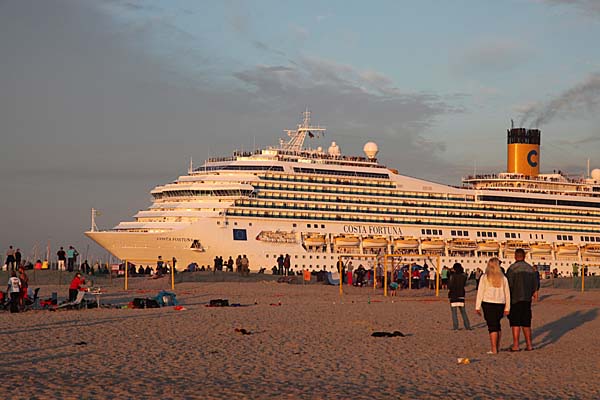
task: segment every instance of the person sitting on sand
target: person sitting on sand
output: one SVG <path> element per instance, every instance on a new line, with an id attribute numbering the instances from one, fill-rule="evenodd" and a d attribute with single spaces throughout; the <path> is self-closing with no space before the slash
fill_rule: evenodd
<path id="1" fill-rule="evenodd" d="M 491 349 L 487 354 L 497 354 L 500 348 L 501 328 L 501 319 L 509 314 L 510 310 L 510 291 L 507 278 L 501 273 L 499 259 L 495 257 L 489 260 L 487 266 L 485 273 L 481 276 L 477 293 L 475 312 L 481 316 L 481 310 L 486 321 L 490 338 Z"/>

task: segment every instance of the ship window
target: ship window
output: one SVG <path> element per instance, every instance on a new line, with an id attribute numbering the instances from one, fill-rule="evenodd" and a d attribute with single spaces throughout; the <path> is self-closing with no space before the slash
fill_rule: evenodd
<path id="1" fill-rule="evenodd" d="M 234 226 L 237 226 L 239 224 L 236 222 L 234 222 Z"/>
<path id="2" fill-rule="evenodd" d="M 293 228 L 296 228 L 297 226 L 297 224 L 295 223 L 293 223 Z"/>
<path id="3" fill-rule="evenodd" d="M 309 259 L 312 259 L 312 255 L 309 255 Z"/>
<path id="4" fill-rule="evenodd" d="M 431 229 L 427 229 L 426 232 L 427 235 L 431 235 L 432 231 L 431 233 Z"/>
<path id="5" fill-rule="evenodd" d="M 252 226 L 252 223 L 250 221 L 249 226 Z"/>
<path id="6" fill-rule="evenodd" d="M 468 231 L 463 231 L 463 236 L 468 236 Z"/>
<path id="7" fill-rule="evenodd" d="M 302 255 L 302 258 L 305 259 L 307 257 L 304 255 Z"/>
<path id="8" fill-rule="evenodd" d="M 269 258 L 269 255 L 267 254 L 266 253 L 265 258 Z"/>
<path id="9" fill-rule="evenodd" d="M 462 236 L 463 232 L 461 231 L 457 231 L 457 235 L 460 236 Z"/>
<path id="10" fill-rule="evenodd" d="M 247 239 L 247 234 L 245 229 L 233 229 L 233 239 L 239 241 L 246 241 Z"/>
<path id="11" fill-rule="evenodd" d="M 557 235 L 557 239 L 560 240 L 562 239 L 561 235 Z"/>
<path id="12" fill-rule="evenodd" d="M 324 223 L 323 225 L 322 223 L 321 228 L 324 229 L 325 227 Z"/>
<path id="13" fill-rule="evenodd" d="M 506 238 L 510 238 L 510 234 L 507 232 L 505 232 L 505 236 Z"/>
<path id="14" fill-rule="evenodd" d="M 307 228 L 311 228 L 311 224 L 307 224 Z"/>
<path id="15" fill-rule="evenodd" d="M 569 235 L 568 238 L 568 240 L 572 241 L 573 240 L 573 236 L 571 235 Z"/>
<path id="16" fill-rule="evenodd" d="M 421 230 L 423 235 L 424 235 L 426 231 L 424 230 L 426 229 L 423 229 Z"/>
<path id="17" fill-rule="evenodd" d="M 220 221 L 217 221 L 217 225 L 220 225 Z"/>
<path id="18" fill-rule="evenodd" d="M 454 230 L 452 230 L 451 233 L 452 236 L 455 236 L 456 235 L 456 231 Z"/>
<path id="19" fill-rule="evenodd" d="M 497 233 L 495 232 L 493 232 L 493 237 L 497 238 L 495 237 L 497 237 Z M 542 237 L 543 239 L 543 234 Z"/>

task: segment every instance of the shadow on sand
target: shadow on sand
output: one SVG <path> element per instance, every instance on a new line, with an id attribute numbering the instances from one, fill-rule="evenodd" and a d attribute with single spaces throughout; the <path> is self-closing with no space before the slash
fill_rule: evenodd
<path id="1" fill-rule="evenodd" d="M 599 309 L 595 308 L 587 311 L 576 311 L 557 320 L 546 324 L 539 328 L 534 329 L 534 333 L 539 342 L 534 347 L 542 348 L 555 343 L 563 337 L 567 333 L 586 323 L 594 320 L 597 318 Z"/>

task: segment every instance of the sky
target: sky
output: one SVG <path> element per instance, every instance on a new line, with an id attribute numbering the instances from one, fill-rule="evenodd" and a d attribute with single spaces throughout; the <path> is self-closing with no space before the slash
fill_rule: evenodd
<path id="1" fill-rule="evenodd" d="M 542 128 L 541 171 L 562 170 L 581 177 L 589 157 L 592 167 L 600 167 L 600 3 L 595 0 L 461 0 L 446 2 L 431 0 L 376 1 L 310 1 L 74 0 L 0 0 L 0 222 L 0 252 L 12 244 L 30 258 L 50 241 L 51 249 L 72 244 L 91 259 L 106 255 L 82 235 L 90 226 L 90 208 L 100 209 L 99 228 L 110 228 L 150 205 L 150 189 L 185 174 L 191 157 L 198 166 L 209 156 L 227 155 L 236 150 L 276 144 L 286 128 L 293 128 L 306 108 L 313 112 L 313 122 L 327 126 L 326 136 L 309 144 L 326 148 L 335 140 L 344 154 L 361 154 L 364 142 L 375 141 L 380 147 L 379 160 L 403 174 L 454 185 L 470 172 L 500 172 L 506 169 L 506 131 L 512 118 L 518 126 Z"/>

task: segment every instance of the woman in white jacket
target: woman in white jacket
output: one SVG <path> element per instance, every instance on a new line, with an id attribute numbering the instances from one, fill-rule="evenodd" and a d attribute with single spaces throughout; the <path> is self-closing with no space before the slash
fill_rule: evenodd
<path id="1" fill-rule="evenodd" d="M 481 316 L 481 309 L 487 324 L 490 338 L 491 350 L 487 354 L 494 354 L 498 353 L 500 347 L 501 329 L 500 321 L 503 317 L 508 315 L 510 310 L 510 292 L 507 279 L 502 272 L 500 268 L 500 262 L 498 258 L 494 257 L 488 261 L 485 273 L 481 278 L 478 289 L 476 303 L 476 313 Z"/>

